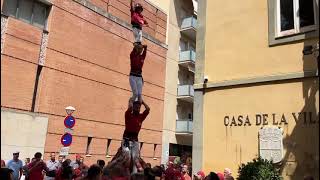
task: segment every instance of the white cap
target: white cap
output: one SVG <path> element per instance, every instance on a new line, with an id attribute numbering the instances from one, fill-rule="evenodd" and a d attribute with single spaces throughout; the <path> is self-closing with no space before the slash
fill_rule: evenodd
<path id="1" fill-rule="evenodd" d="M 64 109 L 68 110 L 72 110 L 75 111 L 75 108 L 71 106 L 69 106 Z"/>
<path id="2" fill-rule="evenodd" d="M 21 152 L 18 151 L 14 151 L 13 154 L 19 154 Z"/>
<path id="3" fill-rule="evenodd" d="M 75 108 L 71 106 L 69 106 L 65 108 L 67 114 L 70 115 L 75 111 Z"/>

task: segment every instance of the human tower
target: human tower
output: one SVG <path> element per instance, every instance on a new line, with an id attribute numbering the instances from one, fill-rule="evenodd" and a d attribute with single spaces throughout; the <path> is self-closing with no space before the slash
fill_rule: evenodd
<path id="1" fill-rule="evenodd" d="M 141 4 L 135 3 L 131 0 L 130 1 L 131 21 L 133 34 L 134 38 L 133 49 L 130 55 L 130 62 L 131 68 L 129 77 L 129 81 L 132 92 L 132 97 L 130 97 L 127 110 L 125 113 L 125 130 L 123 134 L 123 139 L 121 145 L 117 153 L 107 167 L 112 168 L 121 166 L 130 171 L 131 174 L 142 172 L 146 166 L 146 164 L 140 156 L 140 149 L 138 139 L 138 135 L 141 128 L 143 122 L 149 114 L 150 110 L 149 106 L 146 104 L 142 98 L 142 90 L 143 84 L 142 69 L 146 55 L 147 51 L 147 45 L 142 45 L 142 26 L 148 26 L 148 22 L 144 18 L 142 14 L 143 8 Z M 144 105 L 145 109 L 143 113 L 140 113 L 141 105 Z"/>

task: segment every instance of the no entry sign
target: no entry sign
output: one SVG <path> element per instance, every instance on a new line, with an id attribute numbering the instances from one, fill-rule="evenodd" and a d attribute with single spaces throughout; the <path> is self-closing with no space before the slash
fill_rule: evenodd
<path id="1" fill-rule="evenodd" d="M 71 145 L 72 141 L 72 135 L 69 133 L 65 133 L 61 138 L 61 144 L 66 147 Z"/>
<path id="2" fill-rule="evenodd" d="M 74 127 L 76 121 L 74 117 L 70 115 L 69 115 L 65 118 L 64 123 L 65 127 L 72 129 L 70 128 Z"/>

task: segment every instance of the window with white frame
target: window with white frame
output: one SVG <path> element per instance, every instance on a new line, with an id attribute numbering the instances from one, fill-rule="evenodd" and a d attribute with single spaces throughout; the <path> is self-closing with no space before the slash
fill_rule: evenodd
<path id="1" fill-rule="evenodd" d="M 15 17 L 25 22 L 44 29 L 46 26 L 47 21 L 49 13 L 51 7 L 49 4 L 43 3 L 46 1 L 40 0 L 5 0 L 3 4 L 3 13 L 9 16 Z"/>
<path id="2" fill-rule="evenodd" d="M 316 30 L 316 24 L 317 20 L 316 11 L 316 0 L 276 0 L 277 2 L 277 15 L 276 36 L 279 37 L 287 36 L 306 32 Z"/>

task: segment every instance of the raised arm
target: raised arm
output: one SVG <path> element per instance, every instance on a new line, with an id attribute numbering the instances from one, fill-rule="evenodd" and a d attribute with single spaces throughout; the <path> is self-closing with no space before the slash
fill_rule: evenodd
<path id="1" fill-rule="evenodd" d="M 127 113 L 129 110 L 130 114 L 132 112 L 133 104 L 133 99 L 131 98 L 129 98 L 128 106 Z"/>
<path id="2" fill-rule="evenodd" d="M 144 105 L 145 109 L 145 111 L 149 111 L 148 112 L 150 111 L 150 108 L 143 100 L 142 103 Z"/>
<path id="3" fill-rule="evenodd" d="M 150 108 L 143 100 L 142 103 L 144 105 L 145 109 L 143 113 L 142 114 L 142 121 L 144 121 L 148 115 L 150 111 Z"/>
<path id="4" fill-rule="evenodd" d="M 145 24 L 148 28 L 149 27 L 148 22 L 145 18 L 144 21 L 144 26 Z"/>
<path id="5" fill-rule="evenodd" d="M 146 56 L 147 50 L 147 45 L 143 45 L 144 50 L 142 55 L 145 59 Z"/>

